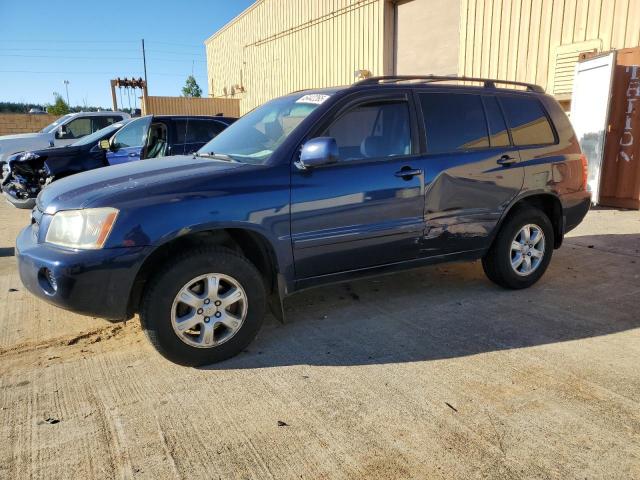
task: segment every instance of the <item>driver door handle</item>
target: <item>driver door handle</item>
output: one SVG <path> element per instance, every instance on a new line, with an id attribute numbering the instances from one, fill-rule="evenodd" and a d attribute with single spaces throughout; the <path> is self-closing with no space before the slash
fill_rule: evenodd
<path id="1" fill-rule="evenodd" d="M 134 157 L 138 155 L 134 152 L 130 152 L 129 155 L 130 157 Z"/>
<path id="2" fill-rule="evenodd" d="M 420 169 L 413 169 L 409 167 L 403 167 L 402 169 L 396 172 L 395 171 L 395 176 L 407 180 L 415 176 L 423 175 L 423 171 Z"/>
<path id="3" fill-rule="evenodd" d="M 498 159 L 497 162 L 500 165 L 506 166 L 511 165 L 517 162 L 517 158 L 505 154 Z"/>

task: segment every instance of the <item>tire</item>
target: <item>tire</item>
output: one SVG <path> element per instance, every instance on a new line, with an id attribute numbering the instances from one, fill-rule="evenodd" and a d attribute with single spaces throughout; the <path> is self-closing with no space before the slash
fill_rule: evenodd
<path id="1" fill-rule="evenodd" d="M 227 248 L 203 246 L 187 252 L 169 263 L 150 280 L 143 296 L 140 314 L 143 329 L 156 350 L 166 358 L 178 364 L 196 366 L 214 363 L 233 357 L 240 352 L 254 339 L 262 324 L 265 312 L 265 289 L 262 278 L 256 267 L 244 257 Z M 227 286 L 230 293 L 235 287 L 237 295 L 244 294 L 244 298 L 230 306 L 236 310 L 231 314 L 221 303 L 230 301 L 220 294 Z M 182 318 L 190 319 L 192 315 L 197 315 L 198 325 L 183 332 L 178 332 L 185 324 Z M 209 301 L 208 305 L 197 303 L 195 307 L 181 302 L 182 297 L 193 303 L 194 299 L 190 295 L 197 290 L 197 302 Z M 235 331 L 223 323 L 240 325 Z M 214 283 L 208 284 L 208 277 L 215 277 Z M 204 332 L 213 331 L 210 338 Z M 209 276 L 193 283 L 197 278 Z M 182 311 L 187 312 L 182 316 L 177 315 Z M 214 339 L 212 344 L 204 339 Z M 236 318 L 243 318 L 240 322 L 235 322 Z M 215 330 L 203 330 L 211 327 Z"/>
<path id="2" fill-rule="evenodd" d="M 30 209 L 30 210 L 34 208 L 36 203 L 36 198 L 30 198 L 22 200 L 15 198 L 6 192 L 4 191 L 2 192 L 4 195 L 6 200 L 10 203 L 15 207 L 19 209 Z"/>
<path id="3" fill-rule="evenodd" d="M 490 249 L 481 261 L 485 273 L 490 280 L 504 288 L 515 289 L 527 288 L 536 283 L 542 276 L 550 263 L 553 251 L 554 241 L 554 231 L 550 220 L 545 213 L 535 207 L 525 207 L 514 211 L 505 222 L 498 233 Z M 529 243 L 523 242 L 522 231 L 526 225 L 530 226 L 531 239 Z M 512 243 L 515 241 L 520 244 L 520 255 L 524 261 L 516 267 L 512 266 L 512 260 L 517 264 L 520 259 L 517 249 L 512 250 Z M 532 248 L 528 247 L 536 241 L 536 228 L 542 232 L 543 236 Z M 531 270 L 527 272 L 525 257 L 529 257 Z M 536 257 L 542 249 L 543 253 L 541 258 Z M 539 247 L 541 241 L 543 246 Z"/>

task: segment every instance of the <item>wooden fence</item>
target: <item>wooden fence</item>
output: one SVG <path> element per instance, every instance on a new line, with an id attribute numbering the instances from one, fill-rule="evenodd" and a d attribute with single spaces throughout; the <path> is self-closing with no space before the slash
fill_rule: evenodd
<path id="1" fill-rule="evenodd" d="M 0 113 L 0 135 L 27 133 L 37 132 L 57 119 L 60 116 L 45 114 L 30 114 L 8 113 Z"/>
<path id="2" fill-rule="evenodd" d="M 159 115 L 211 115 L 222 114 L 226 116 L 236 117 L 240 117 L 240 110 L 239 99 L 223 98 L 197 98 L 149 96 L 142 100 L 142 115 L 154 114 Z"/>

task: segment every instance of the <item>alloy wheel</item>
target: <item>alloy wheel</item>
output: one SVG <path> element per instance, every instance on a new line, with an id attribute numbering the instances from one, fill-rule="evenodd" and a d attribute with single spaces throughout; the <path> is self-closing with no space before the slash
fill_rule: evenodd
<path id="1" fill-rule="evenodd" d="M 534 272 L 540 265 L 544 257 L 545 251 L 545 239 L 543 231 L 538 225 L 532 224 L 527 224 L 520 229 L 512 240 L 510 254 L 511 267 L 517 275 L 523 276 L 527 276 Z"/>
<path id="2" fill-rule="evenodd" d="M 174 332 L 184 343 L 197 348 L 213 348 L 229 340 L 240 330 L 246 317 L 248 304 L 246 293 L 239 282 L 234 278 L 227 275 L 216 273 L 210 273 L 196 277 L 188 282 L 180 289 L 173 302 L 171 313 L 171 321 Z"/>

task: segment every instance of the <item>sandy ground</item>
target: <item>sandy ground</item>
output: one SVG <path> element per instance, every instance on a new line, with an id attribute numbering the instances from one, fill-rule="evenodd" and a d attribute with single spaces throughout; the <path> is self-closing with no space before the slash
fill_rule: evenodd
<path id="1" fill-rule="evenodd" d="M 640 478 L 640 212 L 594 210 L 556 253 L 545 277 L 529 291 L 507 292 L 486 281 L 479 262 L 438 266 L 303 293 L 286 301 L 290 324 L 280 325 L 272 317 L 249 350 L 228 362 L 201 369 L 179 367 L 161 358 L 147 342 L 136 319 L 121 325 L 71 314 L 36 300 L 20 285 L 13 256 L 13 240 L 29 214 L 1 203 L 0 216 L 0 478 L 150 478 L 277 479 L 506 478 Z"/>

